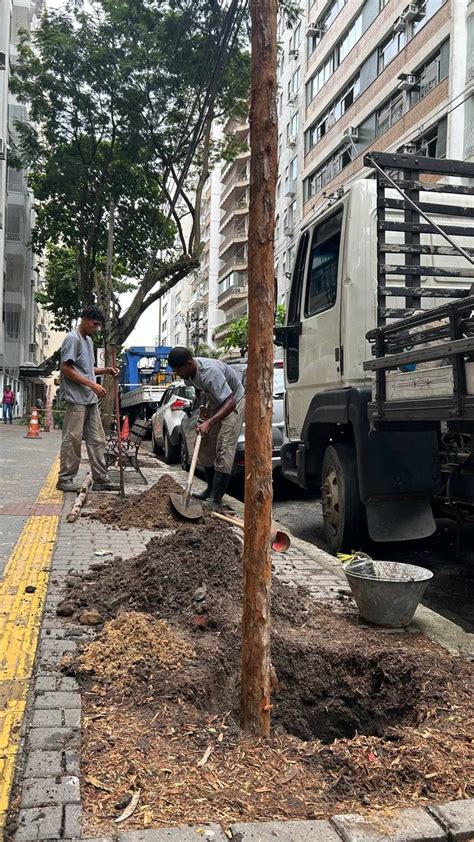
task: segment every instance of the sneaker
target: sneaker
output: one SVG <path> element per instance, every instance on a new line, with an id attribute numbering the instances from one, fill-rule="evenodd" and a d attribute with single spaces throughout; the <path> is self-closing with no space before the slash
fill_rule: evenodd
<path id="1" fill-rule="evenodd" d="M 73 480 L 66 481 L 58 481 L 56 488 L 64 492 L 75 493 L 79 492 L 82 486 Z"/>
<path id="2" fill-rule="evenodd" d="M 92 491 L 120 491 L 120 485 L 115 483 L 110 480 L 104 482 L 100 481 L 94 481 L 92 485 Z"/>

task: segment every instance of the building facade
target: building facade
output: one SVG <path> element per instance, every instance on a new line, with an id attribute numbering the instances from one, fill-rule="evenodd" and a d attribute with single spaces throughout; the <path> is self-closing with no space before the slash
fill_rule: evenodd
<path id="1" fill-rule="evenodd" d="M 439 157 L 465 159 L 473 156 L 472 98 L 474 75 L 473 54 L 473 4 L 463 0 L 421 0 L 408 4 L 403 0 L 330 0 L 315 0 L 309 10 L 306 34 L 306 48 L 303 193 L 303 215 L 305 219 L 326 201 L 326 197 L 353 179 L 368 174 L 363 162 L 364 155 L 371 150 L 402 152 Z"/>
<path id="2" fill-rule="evenodd" d="M 49 314 L 43 311 L 35 299 L 43 283 L 40 266 L 30 247 L 31 233 L 34 222 L 33 196 L 27 185 L 26 172 L 9 166 L 8 154 L 18 139 L 17 122 L 28 120 L 28 108 L 23 104 L 19 103 L 9 89 L 10 71 L 17 59 L 17 51 L 21 30 L 31 31 L 36 26 L 43 7 L 43 0 L 2 0 L 0 7 L 0 63 L 1 69 L 0 92 L 0 213 L 2 224 L 0 231 L 0 264 L 2 268 L 1 296 L 2 316 L 0 333 L 1 389 L 8 382 L 14 389 L 18 398 L 17 415 L 21 415 L 39 391 L 43 392 L 44 382 L 40 378 L 22 377 L 22 370 L 33 369 L 56 349 L 50 346 L 51 331 Z"/>

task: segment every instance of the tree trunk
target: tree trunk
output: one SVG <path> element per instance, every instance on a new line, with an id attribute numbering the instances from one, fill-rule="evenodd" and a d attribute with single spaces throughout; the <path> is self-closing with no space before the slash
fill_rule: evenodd
<path id="1" fill-rule="evenodd" d="M 252 60 L 250 130 L 251 164 L 250 182 L 249 245 L 249 330 L 245 428 L 246 432 L 245 529 L 243 566 L 244 570 L 244 593 L 242 639 L 241 710 L 241 727 L 246 731 L 265 736 L 270 732 L 270 658 L 271 521 L 272 509 L 272 435 L 273 387 L 274 259 L 274 233 L 277 166 L 276 64 L 277 58 L 277 22 L 278 0 L 250 0 L 252 30 Z"/>

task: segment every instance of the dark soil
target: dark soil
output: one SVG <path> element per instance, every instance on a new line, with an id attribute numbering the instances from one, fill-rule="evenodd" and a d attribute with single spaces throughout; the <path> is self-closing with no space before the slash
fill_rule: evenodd
<path id="1" fill-rule="evenodd" d="M 158 482 L 140 494 L 131 496 L 123 500 L 114 497 L 105 499 L 97 494 L 97 498 L 92 495 L 90 499 L 94 506 L 94 510 L 85 510 L 84 515 L 120 529 L 126 530 L 132 527 L 152 530 L 173 528 L 177 529 L 186 527 L 189 522 L 180 517 L 175 511 L 170 503 L 169 494 L 175 492 L 183 493 L 183 487 L 169 475 L 163 475 Z M 210 516 L 205 516 L 202 520 L 207 521 Z"/>
<path id="2" fill-rule="evenodd" d="M 175 484 L 164 478 L 155 487 L 123 505 L 102 507 L 100 517 L 123 527 L 160 522 L 164 528 L 138 557 L 95 564 L 86 576 L 68 576 L 67 612 L 79 620 L 85 609 L 98 611 L 106 624 L 96 639 L 77 661 L 63 666 L 81 678 L 83 694 L 82 782 L 89 835 L 108 834 L 128 792 L 140 790 L 140 803 L 126 829 L 215 821 L 229 822 L 293 818 L 323 818 L 339 812 L 421 804 L 469 797 L 469 765 L 473 761 L 469 664 L 453 657 L 418 634 L 388 634 L 361 625 L 350 607 L 344 615 L 314 602 L 304 589 L 288 587 L 275 578 L 272 585 L 272 649 L 273 677 L 272 739 L 260 740 L 242 735 L 238 726 L 242 585 L 241 540 L 232 529 L 210 517 L 178 529 L 168 501 L 159 497 Z"/>
<path id="3" fill-rule="evenodd" d="M 273 722 L 301 739 L 310 740 L 315 737 L 327 741 L 360 733 L 381 735 L 395 723 L 414 721 L 423 705 L 444 701 L 461 665 L 406 635 L 389 642 L 390 636 L 360 628 L 355 618 L 338 616 L 326 607 L 316 605 L 303 589 L 291 588 L 274 579 L 272 590 L 272 611 L 273 625 L 272 658 L 278 684 L 273 693 Z M 141 664 L 139 675 L 130 676 L 129 687 L 136 703 L 155 704 L 163 698 L 182 698 L 211 713 L 229 709 L 238 718 L 241 602 L 242 598 L 241 541 L 226 525 L 210 518 L 206 523 L 188 524 L 185 534 L 181 531 L 151 539 L 145 552 L 133 559 L 116 558 L 76 582 L 67 595 L 67 602 L 73 605 L 76 618 L 86 609 L 97 609 L 105 620 L 124 610 L 146 612 L 167 620 L 190 637 L 198 657 L 169 677 L 158 664 L 151 661 Z M 195 592 L 205 586 L 205 600 L 196 603 Z M 204 618 L 205 630 L 194 626 L 196 615 Z M 138 694 L 136 680 L 143 686 Z"/>

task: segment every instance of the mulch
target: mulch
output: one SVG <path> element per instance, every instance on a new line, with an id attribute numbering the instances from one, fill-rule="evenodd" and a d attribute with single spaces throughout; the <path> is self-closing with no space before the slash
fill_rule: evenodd
<path id="1" fill-rule="evenodd" d="M 341 614 L 314 602 L 303 588 L 292 588 L 274 579 L 272 587 L 272 648 L 273 682 L 272 737 L 266 741 L 243 735 L 239 728 L 240 629 L 242 590 L 240 538 L 225 525 L 209 517 L 205 523 L 187 524 L 187 532 L 168 527 L 149 542 L 146 550 L 134 559 L 117 558 L 71 580 L 66 597 L 76 617 L 85 609 L 98 611 L 105 622 L 98 635 L 74 662 L 66 662 L 63 669 L 80 677 L 83 694 L 82 790 L 89 835 L 107 835 L 132 794 L 139 803 L 123 825 L 126 829 L 192 823 L 323 818 L 338 812 L 389 811 L 393 808 L 473 796 L 474 762 L 471 708 L 472 671 L 468 663 L 452 656 L 419 634 L 389 634 L 362 626 L 353 611 Z"/>

